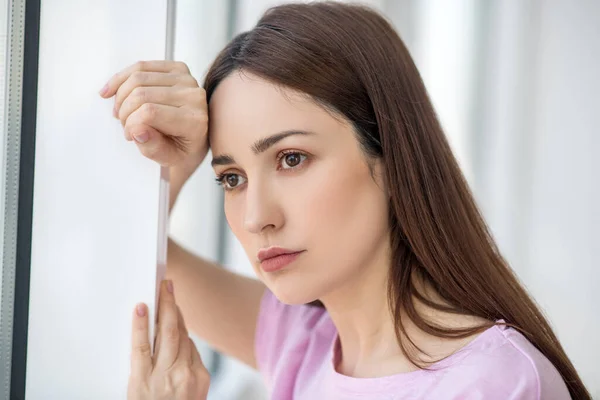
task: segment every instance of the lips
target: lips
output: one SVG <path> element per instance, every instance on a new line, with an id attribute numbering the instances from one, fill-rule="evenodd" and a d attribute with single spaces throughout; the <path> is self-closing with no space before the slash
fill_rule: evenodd
<path id="1" fill-rule="evenodd" d="M 274 273 L 287 267 L 295 261 L 305 250 L 298 251 L 276 247 L 272 247 L 267 249 L 262 249 L 258 252 L 257 257 L 260 262 L 261 269 L 266 273 Z"/>
<path id="2" fill-rule="evenodd" d="M 276 257 L 283 255 L 289 255 L 302 252 L 298 250 L 294 250 L 278 247 L 270 247 L 270 248 L 258 250 L 257 257 L 260 262 Z"/>

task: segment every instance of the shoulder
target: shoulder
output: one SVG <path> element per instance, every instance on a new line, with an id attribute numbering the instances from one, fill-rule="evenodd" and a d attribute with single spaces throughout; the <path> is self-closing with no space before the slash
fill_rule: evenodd
<path id="1" fill-rule="evenodd" d="M 559 373 L 549 360 L 524 336 L 513 328 L 502 326 L 494 326 L 483 333 L 459 353 L 462 353 L 458 362 L 448 369 L 447 377 L 463 383 L 465 392 L 486 394 L 486 398 L 495 399 L 538 399 L 559 400 L 570 399 L 567 388 Z"/>

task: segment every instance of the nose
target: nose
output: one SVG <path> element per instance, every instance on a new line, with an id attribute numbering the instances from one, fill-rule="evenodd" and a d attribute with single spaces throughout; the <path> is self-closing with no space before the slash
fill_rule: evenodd
<path id="1" fill-rule="evenodd" d="M 259 234 L 269 229 L 274 230 L 281 228 L 283 224 L 283 215 L 272 189 L 268 185 L 255 182 L 254 186 L 249 182 L 246 192 L 246 203 L 244 217 L 244 228 L 249 232 Z"/>

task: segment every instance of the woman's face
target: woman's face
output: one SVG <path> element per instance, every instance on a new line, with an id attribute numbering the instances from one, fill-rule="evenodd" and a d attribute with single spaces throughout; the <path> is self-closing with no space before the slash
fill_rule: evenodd
<path id="1" fill-rule="evenodd" d="M 336 118 L 314 102 L 290 90 L 275 86 L 253 74 L 234 72 L 221 82 L 214 93 L 209 107 L 210 137 L 214 172 L 221 177 L 225 192 L 224 209 L 229 226 L 242 245 L 257 275 L 281 301 L 291 304 L 307 303 L 319 299 L 348 285 L 357 284 L 371 268 L 388 268 L 388 265 L 372 265 L 388 249 L 387 195 L 381 179 L 381 164 L 374 162 L 373 176 L 351 126 L 340 117 Z M 259 262 L 259 251 L 275 246 L 300 253 L 263 262 Z M 292 259 L 291 263 L 276 271 L 266 271 Z"/>

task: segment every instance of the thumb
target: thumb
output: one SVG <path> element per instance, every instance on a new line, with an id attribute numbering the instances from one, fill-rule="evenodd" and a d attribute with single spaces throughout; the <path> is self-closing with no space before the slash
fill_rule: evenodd
<path id="1" fill-rule="evenodd" d="M 157 162 L 163 166 L 172 166 L 177 164 L 185 157 L 185 151 L 179 143 L 180 138 L 172 137 L 168 137 L 152 127 L 144 124 L 140 124 L 134 128 L 130 129 L 130 133 L 140 152 L 146 157 Z"/>

